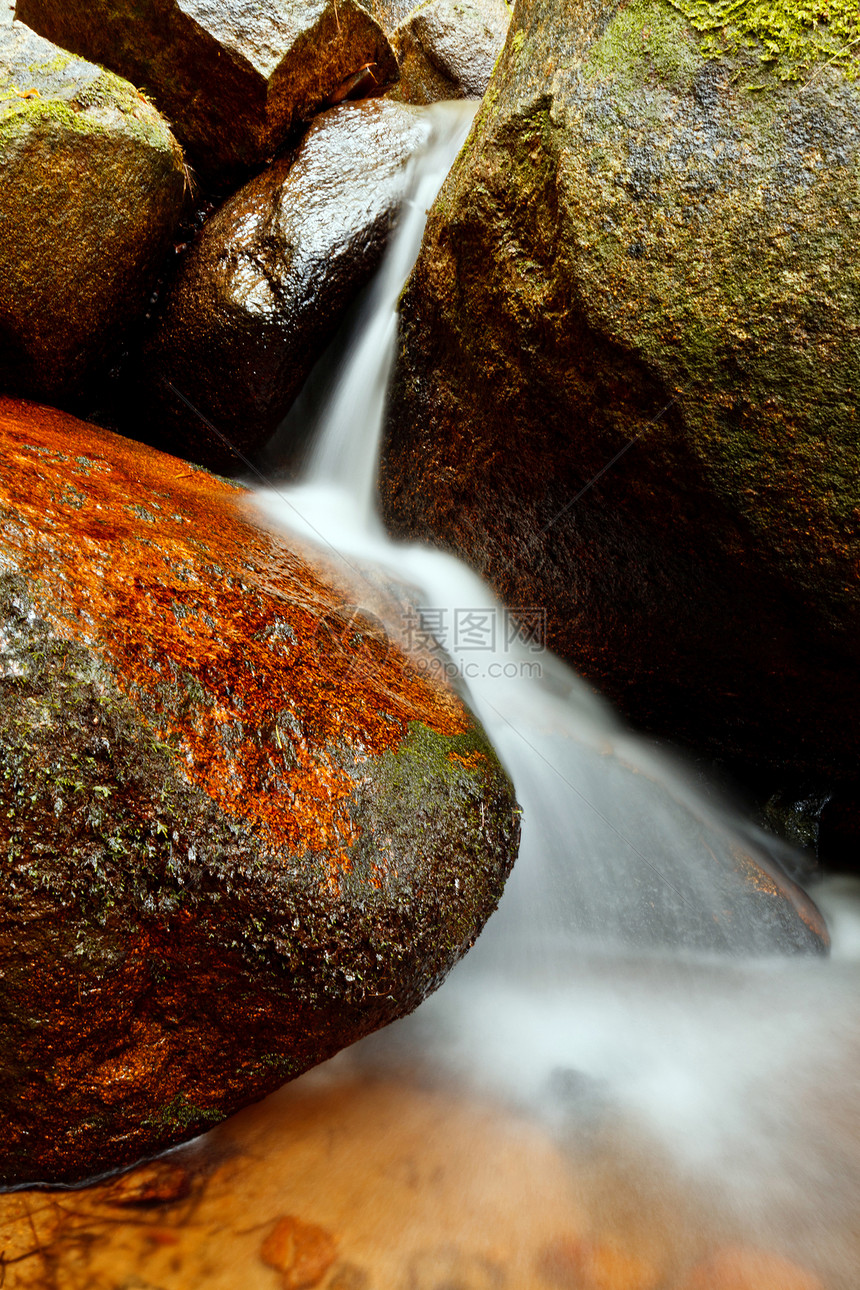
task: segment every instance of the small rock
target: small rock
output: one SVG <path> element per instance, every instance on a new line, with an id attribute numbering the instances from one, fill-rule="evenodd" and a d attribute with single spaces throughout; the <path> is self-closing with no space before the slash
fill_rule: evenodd
<path id="1" fill-rule="evenodd" d="M 290 1215 L 277 1221 L 273 1229 L 262 1244 L 261 1257 L 266 1264 L 282 1273 L 282 1290 L 308 1290 L 319 1285 L 335 1260 L 337 1252 L 337 1243 L 334 1237 L 322 1227 L 304 1222 Z"/>
<path id="2" fill-rule="evenodd" d="M 483 97 L 495 64 L 506 38 L 511 12 L 504 0 L 426 0 L 399 25 L 393 35 L 392 41 L 400 67 L 400 81 L 388 96 L 407 102 L 421 104 L 446 99 Z"/>
<path id="3" fill-rule="evenodd" d="M 294 160 L 284 159 L 245 186 L 210 220 L 186 256 L 145 355 L 143 382 L 147 422 L 160 426 L 162 445 L 213 468 L 235 470 L 236 458 L 220 437 L 167 386 L 168 380 L 243 454 L 264 444 L 284 416 L 348 306 L 376 269 L 406 192 L 406 159 L 428 139 L 430 126 L 417 109 L 381 100 L 335 107 L 315 120 Z"/>
<path id="4" fill-rule="evenodd" d="M 100 62 L 148 89 L 190 152 L 195 165 L 211 179 L 234 180 L 271 157 L 297 123 L 309 119 L 327 102 L 344 96 L 361 70 L 370 72 L 364 91 L 382 89 L 397 78 L 397 62 L 381 27 L 356 0 L 277 0 L 265 5 L 249 5 L 246 0 L 222 0 L 216 5 L 188 0 L 94 0 L 83 6 L 75 0 L 18 0 L 18 16 L 42 34 L 73 51 Z"/>
<path id="5" fill-rule="evenodd" d="M 19 23 L 0 25 L 0 390 L 56 399 L 78 393 L 91 371 L 114 354 L 124 329 L 143 309 L 183 206 L 185 182 L 182 154 L 163 119 L 131 84 L 95 65 L 68 54 Z"/>

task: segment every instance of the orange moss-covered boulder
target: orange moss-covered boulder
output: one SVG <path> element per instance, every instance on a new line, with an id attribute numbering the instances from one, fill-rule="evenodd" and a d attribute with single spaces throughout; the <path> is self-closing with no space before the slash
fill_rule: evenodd
<path id="1" fill-rule="evenodd" d="M 346 651 L 329 647 L 347 613 L 334 579 L 264 526 L 245 489 L 52 410 L 0 398 L 0 856 L 0 973 L 4 1039 L 0 1078 L 0 1182 L 77 1180 L 188 1137 L 418 1004 L 471 944 L 497 900 L 516 851 L 518 827 L 513 790 L 467 708 L 359 615 L 352 615 Z"/>

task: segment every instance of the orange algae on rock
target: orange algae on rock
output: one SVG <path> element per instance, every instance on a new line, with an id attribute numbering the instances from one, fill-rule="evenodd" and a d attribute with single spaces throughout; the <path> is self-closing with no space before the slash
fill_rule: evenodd
<path id="1" fill-rule="evenodd" d="M 344 806 L 355 782 L 322 748 L 346 744 L 372 755 L 397 747 L 411 721 L 421 720 L 445 735 L 461 734 L 469 724 L 451 694 L 404 668 L 404 660 L 375 642 L 378 666 L 355 677 L 335 653 L 323 653 L 317 633 L 321 617 L 338 609 L 337 600 L 309 566 L 251 520 L 251 497 L 238 485 L 64 415 L 29 404 L 23 425 L 19 405 L 0 398 L 0 507 L 16 519 L 4 525 L 3 542 L 36 585 L 52 588 L 38 606 L 61 634 L 98 645 L 108 654 L 122 686 L 139 701 L 158 738 L 187 758 L 189 773 L 226 813 L 255 824 L 272 847 L 323 849 L 355 842 L 355 829 Z"/>
<path id="2" fill-rule="evenodd" d="M 0 1183 L 76 1181 L 186 1139 L 418 1004 L 473 942 L 498 900 L 516 851 L 519 819 L 510 783 L 461 700 L 351 612 L 363 666 L 332 646 L 327 624 L 344 612 L 344 580 L 288 547 L 256 517 L 244 488 L 50 409 L 0 398 L 0 856 L 0 950 L 6 1041 L 0 1066 Z"/>

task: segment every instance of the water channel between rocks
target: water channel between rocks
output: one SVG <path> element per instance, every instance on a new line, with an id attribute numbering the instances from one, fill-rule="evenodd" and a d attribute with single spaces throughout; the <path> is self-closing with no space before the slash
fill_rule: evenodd
<path id="1" fill-rule="evenodd" d="M 779 868 L 768 840 L 623 727 L 584 683 L 515 626 L 474 573 L 440 552 L 391 544 L 375 514 L 375 469 L 396 328 L 396 300 L 420 244 L 425 214 L 471 122 L 472 105 L 429 108 L 427 148 L 414 162 L 413 190 L 385 263 L 352 328 L 313 378 L 295 416 L 315 415 L 317 427 L 303 483 L 267 486 L 257 498 L 268 520 L 367 578 L 369 604 L 386 579 L 408 589 L 409 610 L 384 627 L 402 638 L 415 629 L 434 635 L 512 776 L 523 811 L 523 846 L 504 900 L 472 953 L 416 1014 L 361 1043 L 195 1142 L 123 1177 L 73 1192 L 20 1192 L 0 1198 L 0 1247 L 5 1286 L 165 1290 L 191 1286 L 344 1290 L 853 1290 L 860 1280 L 860 1112 L 856 1096 L 860 1033 L 860 896 L 849 883 L 833 881 L 813 893 L 829 923 L 834 945 L 829 959 L 810 952 L 816 911 Z"/>

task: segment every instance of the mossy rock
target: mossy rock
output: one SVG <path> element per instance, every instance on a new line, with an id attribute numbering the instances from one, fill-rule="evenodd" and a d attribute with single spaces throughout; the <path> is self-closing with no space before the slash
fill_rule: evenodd
<path id="1" fill-rule="evenodd" d="M 370 616 L 345 612 L 343 570 L 336 579 L 263 525 L 245 489 L 49 409 L 0 399 L 0 857 L 0 971 L 4 1042 L 0 1071 L 0 1183 L 78 1181 L 188 1138 L 418 1004 L 472 944 L 500 896 L 518 844 L 519 814 L 509 781 L 462 700 L 386 638 Z M 332 649 L 332 626 L 343 620 L 345 649 Z"/>
<path id="2" fill-rule="evenodd" d="M 145 88 L 170 121 L 195 166 L 209 183 L 233 186 L 270 160 L 294 130 L 324 107 L 347 97 L 378 93 L 398 77 L 396 60 L 382 27 L 357 0 L 273 0 L 265 5 L 239 0 L 219 0 L 218 4 L 201 5 L 197 0 L 92 0 L 83 7 L 75 0 L 18 0 L 17 15 L 41 34 L 86 57 L 94 59 Z"/>
<path id="3" fill-rule="evenodd" d="M 853 7 L 830 5 L 831 23 L 804 24 L 781 3 L 732 5 L 738 22 L 708 43 L 707 16 L 725 8 L 687 0 L 586 0 L 570 9 L 554 0 L 523 0 L 470 139 L 432 211 L 423 250 L 402 301 L 401 345 L 382 469 L 384 510 L 396 533 L 431 537 L 476 563 L 510 604 L 547 605 L 550 642 L 642 725 L 769 775 L 788 767 L 812 786 L 853 775 L 860 749 L 858 724 L 860 447 L 860 196 L 860 85 L 850 59 L 832 57 L 858 20 Z"/>
<path id="4" fill-rule="evenodd" d="M 143 311 L 184 203 L 185 177 L 182 154 L 160 114 L 126 81 L 47 42 L 19 23 L 0 27 L 0 390 L 59 398 L 77 395 L 89 376 L 113 356 L 129 323 Z"/>

